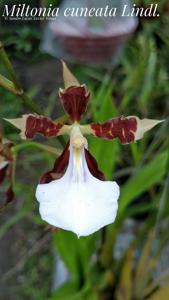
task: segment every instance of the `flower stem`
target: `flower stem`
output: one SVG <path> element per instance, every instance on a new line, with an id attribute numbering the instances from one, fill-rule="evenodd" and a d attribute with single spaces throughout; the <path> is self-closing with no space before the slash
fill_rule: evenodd
<path id="1" fill-rule="evenodd" d="M 16 88 L 13 82 L 7 79 L 7 78 L 0 74 L 0 86 L 13 93 L 14 94 L 18 95 L 18 91 L 19 92 Z"/>
<path id="2" fill-rule="evenodd" d="M 44 114 L 43 113 L 41 109 L 33 102 L 31 98 L 29 98 L 29 96 L 23 91 L 24 92 L 19 95 L 18 96 L 23 100 L 25 104 L 35 112 L 40 115 Z"/>
<path id="3" fill-rule="evenodd" d="M 36 148 L 41 150 L 50 152 L 51 153 L 56 155 L 60 155 L 61 152 L 58 149 L 45 145 L 35 142 L 29 141 L 25 141 L 27 142 L 24 142 L 13 147 L 12 150 L 15 156 L 19 151 L 29 148 Z"/>
<path id="4" fill-rule="evenodd" d="M 15 173 L 16 169 L 17 157 L 17 153 L 16 152 L 14 153 L 13 151 L 13 159 L 12 170 L 11 179 L 13 188 L 15 185 Z"/>
<path id="5" fill-rule="evenodd" d="M 5 50 L 2 42 L 0 42 L 0 57 L 4 64 L 8 72 L 9 73 L 11 78 L 17 89 L 21 89 L 21 87 L 18 79 L 16 75 L 12 65 Z"/>
<path id="6" fill-rule="evenodd" d="M 5 76 L 0 75 L 0 85 L 4 88 L 19 96 L 28 107 L 38 114 L 42 114 L 42 112 L 41 110 L 32 100 L 23 90 L 12 65 L 5 50 L 2 42 L 0 42 L 0 58 L 7 70 L 12 81 L 9 80 L 4 77 Z"/>

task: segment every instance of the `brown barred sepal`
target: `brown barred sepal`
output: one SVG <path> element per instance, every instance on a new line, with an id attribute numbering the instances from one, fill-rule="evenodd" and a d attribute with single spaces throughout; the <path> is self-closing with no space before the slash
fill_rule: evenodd
<path id="1" fill-rule="evenodd" d="M 138 140 L 142 138 L 144 134 L 144 133 L 163 121 L 147 119 L 140 120 L 138 117 L 132 116 L 128 116 L 130 117 L 120 117 L 109 120 L 106 122 L 102 124 L 96 123 L 98 124 L 91 124 L 91 133 L 98 137 L 111 140 L 111 139 L 118 138 L 122 144 L 125 144 L 133 142 Z"/>
<path id="2" fill-rule="evenodd" d="M 48 118 L 43 116 L 39 116 L 29 115 L 26 121 L 25 135 L 27 138 L 31 138 L 36 134 L 38 133 L 41 134 L 46 137 L 52 137 L 57 136 L 60 130 L 63 126 L 62 124 L 56 124 L 51 120 Z"/>
<path id="3" fill-rule="evenodd" d="M 54 180 L 61 178 L 63 175 L 66 167 L 67 167 L 69 159 L 69 141 L 66 146 L 61 155 L 57 158 L 55 163 L 53 169 L 47 172 L 41 177 L 40 182 L 41 184 L 48 183 Z"/>
<path id="4" fill-rule="evenodd" d="M 35 134 L 40 134 L 46 137 L 54 137 L 58 135 L 59 135 L 60 131 L 63 126 L 63 124 L 58 123 L 58 124 L 53 122 L 52 120 L 44 116 L 30 114 L 28 115 L 23 115 L 22 118 L 14 119 L 5 119 L 19 129 L 21 130 L 21 136 L 23 139 L 28 138 L 28 139 L 33 138 Z"/>
<path id="5" fill-rule="evenodd" d="M 90 95 L 85 86 L 83 85 L 79 86 L 73 86 L 63 90 L 61 88 L 59 94 L 61 102 L 63 105 L 65 110 L 68 114 L 73 122 L 75 121 L 79 122 L 82 116 L 86 110 Z"/>

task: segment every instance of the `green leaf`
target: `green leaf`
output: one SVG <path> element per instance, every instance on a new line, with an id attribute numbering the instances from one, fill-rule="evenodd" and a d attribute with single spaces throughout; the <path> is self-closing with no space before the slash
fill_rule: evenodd
<path id="1" fill-rule="evenodd" d="M 53 293 L 53 295 L 47 300 L 68 300 L 73 299 L 69 297 L 71 297 L 77 293 L 78 286 L 76 281 L 69 281 L 71 282 L 67 282 L 61 286 L 58 290 Z"/>
<path id="2" fill-rule="evenodd" d="M 57 249 L 61 258 L 72 275 L 74 275 L 74 278 L 78 278 L 78 279 L 87 277 L 87 274 L 90 267 L 90 262 L 91 264 L 90 258 L 94 250 L 97 233 L 84 238 L 82 237 L 78 239 L 76 235 L 74 233 L 66 231 L 61 230 L 55 234 L 53 239 L 54 241 L 54 245 Z"/>
<path id="3" fill-rule="evenodd" d="M 126 183 L 123 187 L 121 192 L 119 212 L 122 213 L 126 207 L 131 201 L 142 193 L 146 191 L 152 186 L 155 184 L 160 182 L 163 177 L 166 173 L 166 164 L 168 156 L 167 152 L 163 152 L 155 157 L 155 158 L 146 165 L 139 169 Z"/>
<path id="4" fill-rule="evenodd" d="M 101 110 L 102 112 L 102 108 L 103 104 L 108 98 L 110 94 L 111 91 L 112 93 L 112 87 L 110 83 L 110 78 L 107 76 L 106 75 L 101 86 L 95 93 L 92 98 L 92 100 L 90 104 L 93 120 L 94 121 L 99 121 L 98 117 L 100 117 L 99 113 L 103 113 L 99 111 Z M 106 115 L 105 118 L 107 117 Z"/>
<path id="5" fill-rule="evenodd" d="M 92 289 L 92 288 L 88 281 L 79 291 L 78 289 L 77 282 L 75 281 L 70 281 L 72 282 L 67 282 L 61 286 L 58 290 L 53 293 L 53 294 L 48 300 L 86 300 L 96 300 L 98 299 L 95 293 Z"/>
<path id="6" fill-rule="evenodd" d="M 156 291 L 153 295 L 148 298 L 150 300 L 167 300 L 169 297 L 169 285 L 168 285 L 166 286 L 165 286 Z"/>
<path id="7" fill-rule="evenodd" d="M 119 286 L 118 286 L 116 294 L 117 300 L 131 300 L 132 298 L 132 274 L 133 262 L 134 250 L 134 245 L 132 244 L 128 249 L 125 254 L 124 260 L 123 261 L 122 270 L 121 270 Z"/>
<path id="8" fill-rule="evenodd" d="M 154 237 L 154 232 L 150 232 L 147 237 L 146 241 L 144 245 L 140 256 L 137 264 L 137 268 L 135 273 L 134 286 L 135 295 L 140 295 L 143 293 L 144 289 L 149 281 L 152 273 L 152 271 L 155 267 L 158 261 L 155 257 L 151 255 L 152 245 Z"/>
<path id="9" fill-rule="evenodd" d="M 168 175 L 165 181 L 164 186 L 163 192 L 159 203 L 159 208 L 157 216 L 156 225 L 157 228 L 159 224 L 161 219 L 164 217 L 166 217 L 167 218 L 169 214 L 169 209 L 168 205 L 169 197 L 169 172 Z"/>
<path id="10" fill-rule="evenodd" d="M 155 51 L 151 50 L 154 52 L 151 52 L 147 63 L 147 67 L 145 70 L 145 77 L 143 86 L 142 90 L 142 94 L 140 96 L 140 100 L 141 104 L 146 105 L 147 102 L 151 96 L 153 88 L 154 88 L 155 81 L 154 79 L 156 72 L 157 59 L 157 55 Z"/>
<path id="11" fill-rule="evenodd" d="M 91 137 L 89 141 L 89 147 L 90 151 L 92 154 L 96 159 L 98 163 L 99 167 L 100 170 L 103 171 L 107 180 L 111 180 L 112 178 L 113 170 L 114 170 L 119 149 L 119 143 L 117 140 L 111 141 L 103 140 L 95 137 Z"/>

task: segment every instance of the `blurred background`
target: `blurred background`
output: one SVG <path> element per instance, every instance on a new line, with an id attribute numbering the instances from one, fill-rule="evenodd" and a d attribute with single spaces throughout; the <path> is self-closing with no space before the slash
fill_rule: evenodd
<path id="1" fill-rule="evenodd" d="M 169 172 L 169 139 L 168 135 L 169 93 L 168 75 L 169 69 L 169 5 L 167 0 L 160 0 L 158 5 L 159 18 L 111 18 L 64 18 L 60 17 L 55 20 L 10 20 L 0 19 L 0 39 L 19 79 L 19 84 L 25 91 L 24 97 L 15 94 L 13 90 L 5 89 L 0 80 L 0 127 L 1 135 L 14 143 L 13 164 L 16 160 L 15 185 L 15 200 L 0 214 L 0 300 L 106 300 L 169 299 L 169 265 L 168 261 L 169 247 Z M 60 151 L 66 143 L 66 139 L 61 140 L 36 137 L 33 142 L 21 140 L 16 129 L 2 119 L 5 118 L 16 118 L 25 113 L 40 111 L 45 115 L 54 119 L 64 115 L 58 96 L 58 88 L 63 86 L 60 58 L 64 59 L 81 83 L 85 83 L 91 93 L 91 100 L 83 122 L 102 122 L 112 117 L 136 115 L 141 118 L 166 119 L 163 123 L 146 134 L 143 140 L 131 145 L 122 145 L 117 141 L 105 141 L 95 138 L 89 138 L 89 149 L 97 160 L 100 168 L 105 174 L 108 180 L 116 180 L 121 187 L 121 196 L 119 202 L 119 212 L 115 223 L 86 238 L 78 238 L 72 233 L 52 228 L 40 219 L 37 203 L 34 196 L 37 183 L 41 175 L 52 168 L 57 155 L 48 152 L 42 145 L 48 145 Z M 133 5 L 127 1 L 53 1 L 32 1 L 28 2 L 31 7 L 47 7 L 51 4 L 55 7 L 61 5 L 61 12 L 64 7 L 95 7 Z M 1 52 L 0 57 L 0 74 L 13 81 L 13 77 Z M 8 179 L 0 187 L 0 202 L 2 207 L 4 201 L 4 193 L 8 185 Z M 147 7 L 156 1 L 136 0 L 137 7 Z M 24 1 L 6 1 L 0 3 L 1 16 L 5 4 L 24 4 Z M 32 99 L 36 106 L 29 105 Z"/>

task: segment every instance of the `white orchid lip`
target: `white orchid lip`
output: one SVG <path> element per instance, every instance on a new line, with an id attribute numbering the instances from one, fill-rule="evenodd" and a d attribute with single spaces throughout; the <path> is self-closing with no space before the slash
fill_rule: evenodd
<path id="1" fill-rule="evenodd" d="M 114 222 L 117 212 L 118 205 L 117 201 L 119 197 L 119 187 L 116 182 L 104 181 L 99 180 L 92 175 L 89 170 L 85 159 L 84 146 L 75 148 L 71 142 L 70 147 L 70 154 L 68 167 L 65 174 L 61 179 L 53 181 L 47 184 L 39 184 L 36 191 L 36 197 L 40 204 L 40 213 L 42 218 L 50 224 L 63 229 L 72 231 L 79 236 L 86 236 L 95 232 L 104 226 Z M 71 140 L 76 141 L 77 135 L 75 134 Z M 78 133 L 78 139 L 80 134 L 76 128 L 76 133 Z"/>

